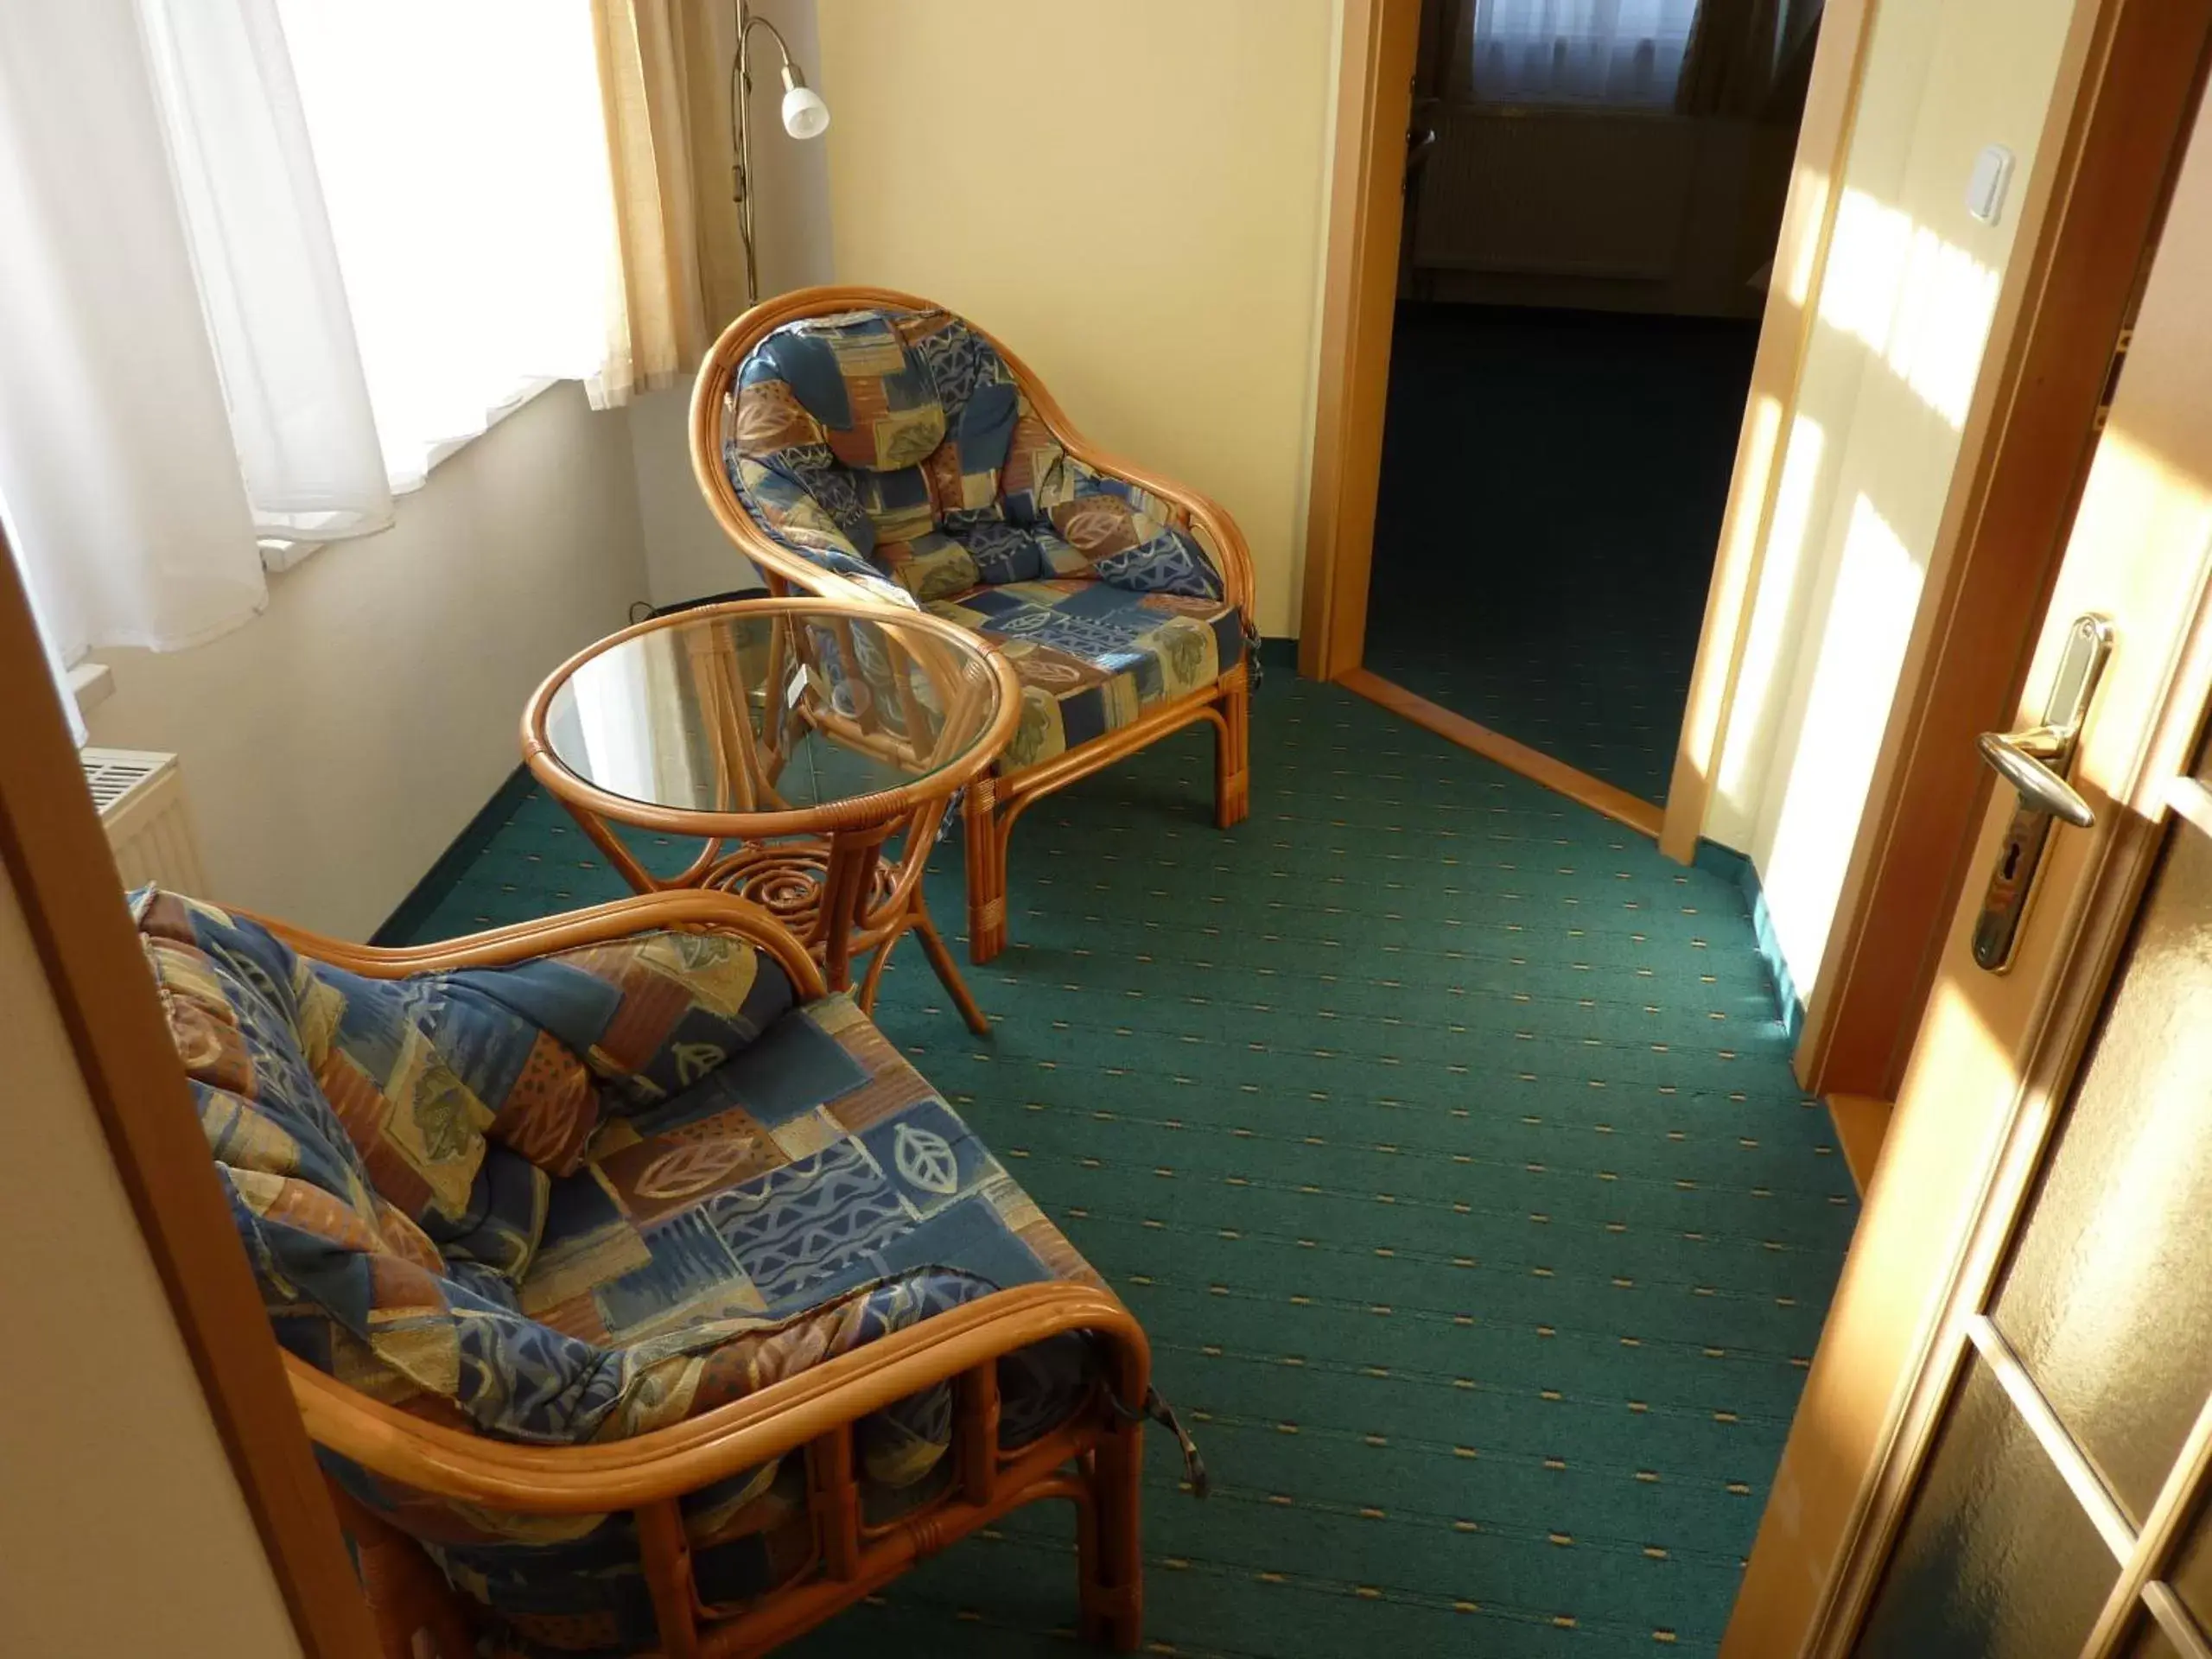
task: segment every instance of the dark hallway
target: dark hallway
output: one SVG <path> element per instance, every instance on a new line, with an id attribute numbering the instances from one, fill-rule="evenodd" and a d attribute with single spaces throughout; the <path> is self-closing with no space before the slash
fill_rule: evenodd
<path id="1" fill-rule="evenodd" d="M 1402 302 L 1397 310 L 1364 664 L 1408 690 L 1648 800 L 1663 801 L 1697 641 L 1758 332 L 1753 321 Z"/>

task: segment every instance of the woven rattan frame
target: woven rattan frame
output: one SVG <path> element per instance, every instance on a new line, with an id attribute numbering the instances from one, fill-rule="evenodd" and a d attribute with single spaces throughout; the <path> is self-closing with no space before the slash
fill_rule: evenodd
<path id="1" fill-rule="evenodd" d="M 974 786 L 1009 739 L 1020 717 L 1019 681 L 996 643 L 927 613 L 891 609 L 877 602 L 804 595 L 737 601 L 653 617 L 594 643 L 554 671 L 534 694 L 523 715 L 521 741 L 526 765 L 635 890 L 646 893 L 698 886 L 731 887 L 774 906 L 789 894 L 778 918 L 799 931 L 821 961 L 830 988 L 846 989 L 854 959 L 874 953 L 858 992 L 861 1006 L 869 1011 L 893 947 L 904 933 L 913 932 L 965 1022 L 980 1035 L 990 1028 L 929 915 L 921 880 L 942 815 L 957 791 Z M 877 627 L 901 664 L 893 676 L 904 681 L 908 664 L 925 665 L 949 688 L 956 661 L 982 669 L 976 692 L 993 697 L 989 716 L 959 754 L 899 786 L 817 804 L 733 812 L 652 804 L 607 791 L 577 776 L 556 754 L 548 733 L 552 706 L 561 689 L 590 660 L 639 636 L 715 621 L 765 619 L 806 623 L 790 631 L 796 640 L 820 623 L 849 633 L 855 621 Z M 607 825 L 608 820 L 702 840 L 703 849 L 687 869 L 664 880 L 645 871 Z M 854 718 L 822 708 L 813 717 L 837 741 L 862 750 L 896 747 L 872 714 Z M 903 838 L 904 853 L 895 862 L 881 855 L 893 837 Z M 746 852 L 724 853 L 729 842 L 752 843 Z"/>
<path id="2" fill-rule="evenodd" d="M 1133 1404 L 1147 1397 L 1149 1344 L 1132 1314 L 1107 1290 L 1058 1281 L 995 1292 L 680 1424 L 621 1441 L 553 1448 L 497 1441 L 416 1419 L 286 1356 L 291 1390 L 313 1440 L 379 1476 L 435 1496 L 505 1511 L 549 1515 L 633 1511 L 664 1653 L 670 1659 L 745 1659 L 808 1630 L 953 1541 L 1025 1503 L 1056 1497 L 1077 1508 L 1079 1605 L 1085 1637 L 1125 1651 L 1136 1646 L 1142 1617 L 1139 1521 L 1141 1429 L 1102 1393 L 1059 1428 L 1012 1454 L 999 1450 L 998 1357 L 1068 1331 L 1090 1332 L 1115 1395 Z M 700 890 L 652 894 L 428 946 L 393 950 L 346 944 L 260 918 L 298 952 L 360 975 L 383 977 L 510 963 L 658 928 L 726 931 L 750 939 L 784 966 L 802 1001 L 823 995 L 823 977 L 805 944 L 761 910 L 722 892 Z M 709 1619 L 695 1588 L 679 1503 L 684 1495 L 794 1452 L 804 1455 L 817 1567 L 728 1619 Z M 416 1543 L 334 1487 L 388 1659 L 462 1659 L 476 1651 L 470 1603 L 453 1592 Z M 955 1388 L 952 1485 L 928 1506 L 878 1528 L 862 1523 L 854 1428 L 860 1419 L 916 1391 L 946 1382 Z"/>
<path id="3" fill-rule="evenodd" d="M 1243 820 L 1249 810 L 1249 670 L 1242 658 L 1210 687 L 1150 709 L 1141 718 L 1043 762 L 1006 776 L 979 776 L 964 794 L 969 956 L 978 965 L 995 957 L 1006 942 L 1007 848 L 1014 823 L 1030 804 L 1185 727 L 1204 720 L 1216 727 L 1216 820 L 1225 830 Z M 767 334 L 793 321 L 878 306 L 925 311 L 946 309 L 930 300 L 882 287 L 835 285 L 800 289 L 756 305 L 725 328 L 701 368 L 693 392 L 690 429 L 694 471 L 715 517 L 738 548 L 762 573 L 772 589 L 866 601 L 866 590 L 770 540 L 743 506 L 724 470 L 720 451 L 724 402 L 746 358 Z M 1036 412 L 1070 454 L 1103 473 L 1124 479 L 1184 510 L 1249 628 L 1255 605 L 1253 566 L 1243 535 L 1224 509 L 1191 488 L 1100 449 L 1077 432 L 1037 376 L 1001 341 L 976 328 L 1007 365 Z"/>

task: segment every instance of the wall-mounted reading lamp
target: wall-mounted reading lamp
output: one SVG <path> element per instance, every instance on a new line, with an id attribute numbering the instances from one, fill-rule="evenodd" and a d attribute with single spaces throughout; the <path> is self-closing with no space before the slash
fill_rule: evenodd
<path id="1" fill-rule="evenodd" d="M 779 30 L 769 19 L 753 13 L 745 0 L 735 0 L 737 43 L 731 76 L 733 193 L 744 251 L 747 305 L 759 300 L 754 231 L 754 192 L 750 173 L 749 95 L 752 86 L 751 31 L 758 25 L 772 36 L 780 58 L 780 77 L 785 90 L 781 105 L 781 121 L 788 135 L 801 141 L 818 137 L 830 126 L 830 111 L 821 96 L 808 86 Z"/>

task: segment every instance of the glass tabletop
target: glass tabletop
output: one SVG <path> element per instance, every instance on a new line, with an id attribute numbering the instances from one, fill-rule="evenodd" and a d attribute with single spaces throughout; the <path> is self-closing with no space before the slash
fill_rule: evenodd
<path id="1" fill-rule="evenodd" d="M 982 643 L 932 620 L 844 608 L 784 608 L 773 601 L 741 602 L 677 613 L 586 658 L 542 696 L 543 746 L 563 769 L 601 791 L 645 805 L 683 811 L 747 815 L 803 811 L 931 781 L 973 760 L 1001 718 L 1004 690 Z"/>

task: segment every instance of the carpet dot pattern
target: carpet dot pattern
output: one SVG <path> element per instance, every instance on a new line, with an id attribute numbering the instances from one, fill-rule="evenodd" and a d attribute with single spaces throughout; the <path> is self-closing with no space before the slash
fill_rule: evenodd
<path id="1" fill-rule="evenodd" d="M 1643 839 L 1338 690 L 1274 672 L 1254 700 L 1252 818 L 1228 835 L 1211 827 L 1209 740 L 1187 733 L 1038 806 L 1014 837 L 1008 951 L 969 976 L 996 1031 L 969 1034 L 911 944 L 887 971 L 876 1018 L 1135 1309 L 1154 1340 L 1157 1380 L 1202 1446 L 1215 1491 L 1195 1502 L 1166 1435 L 1147 1437 L 1146 1650 L 1160 1654 L 1332 1659 L 1358 1651 L 1576 1656 L 1716 1650 L 1856 1214 L 1827 1114 L 1797 1089 L 1739 892 L 1723 878 L 1669 863 Z M 1034 1506 L 966 1541 L 787 1650 L 819 1659 L 898 1651 L 1015 1656 L 1074 1651 L 1072 1521 L 1060 1506 Z M 530 791 L 424 894 L 414 937 L 442 938 L 619 896 L 623 887 L 555 802 Z M 928 892 L 948 931 L 963 917 L 959 847 L 939 846 Z M 690 848 L 640 836 L 645 857 L 675 868 Z"/>
<path id="2" fill-rule="evenodd" d="M 1756 342 L 1756 324 L 1730 321 L 1412 303 L 1399 306 L 1394 342 L 1364 662 L 1373 672 L 1654 804 L 1664 801 L 1689 683 Z"/>

